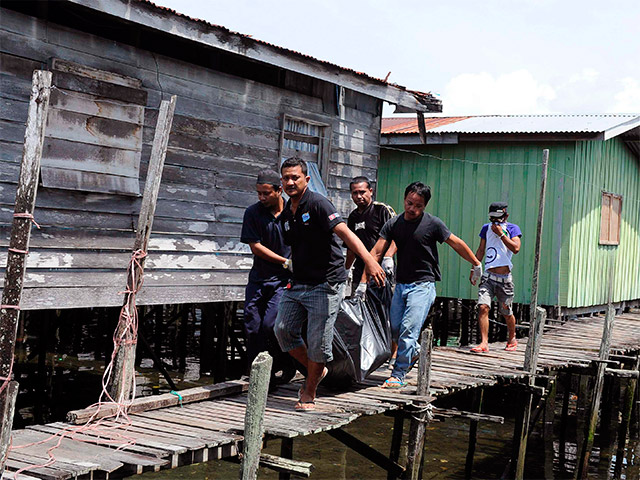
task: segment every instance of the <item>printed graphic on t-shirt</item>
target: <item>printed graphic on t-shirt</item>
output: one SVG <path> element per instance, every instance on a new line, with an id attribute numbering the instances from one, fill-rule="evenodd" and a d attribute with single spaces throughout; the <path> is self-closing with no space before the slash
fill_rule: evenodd
<path id="1" fill-rule="evenodd" d="M 354 229 L 357 230 L 365 229 L 365 222 L 363 221 L 364 222 L 355 223 Z"/>
<path id="2" fill-rule="evenodd" d="M 308 222 L 310 218 L 310 214 L 307 212 L 302 214 L 302 221 L 304 222 Z"/>

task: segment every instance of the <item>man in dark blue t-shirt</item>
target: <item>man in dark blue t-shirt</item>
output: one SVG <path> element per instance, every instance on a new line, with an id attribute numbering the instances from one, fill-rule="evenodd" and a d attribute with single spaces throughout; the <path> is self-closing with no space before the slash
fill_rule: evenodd
<path id="1" fill-rule="evenodd" d="M 464 259 L 471 263 L 478 279 L 481 274 L 481 264 L 465 242 L 450 232 L 442 220 L 423 211 L 432 195 L 429 187 L 419 182 L 414 182 L 406 188 L 404 198 L 404 212 L 388 221 L 383 227 L 380 233 L 380 238 L 372 250 L 374 258 L 381 259 L 393 240 L 397 247 L 397 264 L 396 277 L 397 281 L 391 305 L 390 319 L 393 339 L 398 345 L 397 358 L 391 376 L 383 383 L 382 388 L 398 389 L 406 385 L 405 377 L 412 365 L 418 359 L 418 340 L 422 327 L 436 296 L 435 283 L 441 280 L 437 244 L 445 242 Z"/>
<path id="2" fill-rule="evenodd" d="M 349 230 L 340 214 L 327 198 L 308 189 L 309 178 L 305 160 L 294 157 L 285 160 L 281 167 L 282 183 L 286 194 L 290 197 L 281 216 L 284 240 L 292 248 L 293 278 L 291 287 L 285 290 L 281 299 L 275 326 L 275 332 L 281 348 L 289 353 L 307 369 L 307 377 L 299 393 L 299 399 L 295 406 L 296 410 L 315 410 L 316 388 L 328 371 L 325 364 L 332 360 L 333 328 L 345 289 L 346 273 L 340 239 L 364 261 L 366 274 L 379 284 L 383 284 L 385 276 L 381 267 L 373 258 L 355 234 Z M 302 326 L 307 320 L 307 345 L 302 338 Z"/>
<path id="3" fill-rule="evenodd" d="M 249 274 L 249 280 L 245 292 L 244 325 L 247 342 L 247 351 L 248 369 L 258 353 L 269 350 L 274 357 L 273 373 L 282 369 L 282 379 L 287 381 L 296 373 L 287 355 L 282 359 L 283 354 L 279 349 L 273 330 L 279 302 L 291 272 L 290 247 L 284 243 L 279 219 L 284 206 L 279 174 L 272 170 L 262 170 L 258 176 L 256 186 L 259 201 L 247 208 L 244 215 L 240 241 L 248 244 L 254 256 L 254 262 Z"/>

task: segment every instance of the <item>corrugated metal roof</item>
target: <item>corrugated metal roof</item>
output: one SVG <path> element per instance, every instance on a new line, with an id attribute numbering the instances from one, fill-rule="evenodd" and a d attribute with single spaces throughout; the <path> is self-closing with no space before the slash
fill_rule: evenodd
<path id="1" fill-rule="evenodd" d="M 148 5 L 158 10 L 171 13 L 171 14 L 221 30 L 231 35 L 237 36 L 241 38 L 248 39 L 257 43 L 269 46 L 288 53 L 343 70 L 382 84 L 392 86 L 416 95 L 423 97 L 428 97 L 431 101 L 435 98 L 430 93 L 422 92 L 415 90 L 411 90 L 395 83 L 391 83 L 379 78 L 345 67 L 323 60 L 311 56 L 300 52 L 266 42 L 253 37 L 253 36 L 232 31 L 223 26 L 214 24 L 204 20 L 188 16 L 170 8 L 158 5 L 149 0 L 135 0 Z"/>
<path id="2" fill-rule="evenodd" d="M 454 117 L 425 117 L 425 129 L 430 133 L 475 134 L 488 134 L 501 133 L 508 134 L 565 133 L 605 133 L 612 130 L 620 129 L 619 135 L 627 130 L 640 126 L 640 114 L 595 114 L 591 115 L 506 115 L 484 116 Z M 382 133 L 387 135 L 400 134 L 418 134 L 417 118 L 412 119 L 386 118 L 382 122 Z"/>

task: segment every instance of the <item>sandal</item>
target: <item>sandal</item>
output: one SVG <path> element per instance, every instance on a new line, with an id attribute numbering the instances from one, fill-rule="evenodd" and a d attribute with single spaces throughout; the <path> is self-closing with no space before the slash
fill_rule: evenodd
<path id="1" fill-rule="evenodd" d="M 303 393 L 306 386 L 306 377 L 305 380 L 298 391 L 298 395 L 297 397 L 299 402 L 301 399 L 301 397 Z M 318 382 L 318 387 L 322 381 L 327 375 L 329 371 L 327 367 L 325 367 L 322 374 L 319 379 Z"/>
<path id="2" fill-rule="evenodd" d="M 304 402 L 300 400 L 295 404 L 295 407 L 294 407 L 296 411 L 311 411 L 315 410 L 316 406 L 315 400 L 309 401 Z"/>
<path id="3" fill-rule="evenodd" d="M 485 353 L 489 352 L 489 348 L 487 347 L 483 347 L 479 345 L 470 349 L 470 352 L 475 353 Z"/>
<path id="4" fill-rule="evenodd" d="M 515 339 L 513 343 L 507 343 L 506 347 L 505 348 L 506 351 L 516 351 L 517 349 L 518 343 Z"/>
<path id="5" fill-rule="evenodd" d="M 381 388 L 386 389 L 400 389 L 406 386 L 407 382 L 396 379 L 393 377 L 389 377 L 391 378 L 386 379 L 382 385 Z"/>

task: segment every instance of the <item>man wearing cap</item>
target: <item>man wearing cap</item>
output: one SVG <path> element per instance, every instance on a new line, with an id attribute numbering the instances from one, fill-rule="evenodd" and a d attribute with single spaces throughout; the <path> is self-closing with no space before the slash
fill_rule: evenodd
<path id="1" fill-rule="evenodd" d="M 373 190 L 367 177 L 357 176 L 350 183 L 351 197 L 357 208 L 352 211 L 348 217 L 347 222 L 348 227 L 362 242 L 369 252 L 378 240 L 380 230 L 388 220 L 396 215 L 391 206 L 373 200 Z M 364 268 L 364 262 L 359 258 L 351 250 L 347 250 L 345 269 L 349 270 L 353 266 L 354 291 L 359 285 L 363 294 L 362 288 L 367 284 L 359 284 Z M 382 260 L 381 264 L 388 278 L 394 274 L 394 267 L 393 256 L 396 251 L 395 244 L 392 244 Z"/>
<path id="2" fill-rule="evenodd" d="M 273 330 L 280 298 L 289 279 L 292 268 L 290 247 L 284 243 L 279 219 L 284 207 L 279 174 L 272 170 L 262 170 L 257 176 L 256 189 L 259 201 L 245 209 L 240 241 L 249 245 L 254 257 L 248 283 L 245 292 L 244 325 L 247 342 L 247 351 L 248 369 L 258 353 L 269 350 L 274 357 L 273 373 L 279 371 L 282 365 L 282 381 L 287 381 L 296 373 L 288 355 L 284 355 L 279 349 Z"/>
<path id="3" fill-rule="evenodd" d="M 368 252 L 362 243 L 348 228 L 340 214 L 328 199 L 308 188 L 309 178 L 306 161 L 293 156 L 281 164 L 282 184 L 286 193 L 290 197 L 281 216 L 281 220 L 285 242 L 291 246 L 294 269 L 292 282 L 282 295 L 275 324 L 275 332 L 281 348 L 289 353 L 307 369 L 307 378 L 298 393 L 298 400 L 295 406 L 296 410 L 315 410 L 316 387 L 328 372 L 325 364 L 332 360 L 333 328 L 344 293 L 347 276 L 340 239 L 364 261 L 366 274 L 371 277 L 379 284 L 383 284 L 385 278 L 384 271 Z M 307 343 L 302 338 L 302 326 L 307 321 Z"/>
<path id="4" fill-rule="evenodd" d="M 475 274 L 472 280 L 480 278 L 482 270 L 481 263 L 463 240 L 452 234 L 442 220 L 435 216 L 425 213 L 425 209 L 431 197 L 430 187 L 420 182 L 414 182 L 406 187 L 404 197 L 404 212 L 391 219 L 383 226 L 379 238 L 372 251 L 374 258 L 381 259 L 393 240 L 397 246 L 397 282 L 392 301 L 390 315 L 392 335 L 398 346 L 397 357 L 390 377 L 383 383 L 382 388 L 389 389 L 399 389 L 406 385 L 405 376 L 418 358 L 419 336 L 423 325 L 436 296 L 435 283 L 441 280 L 437 243 L 446 243 L 461 257 L 470 263 Z"/>
<path id="5" fill-rule="evenodd" d="M 488 352 L 489 311 L 491 307 L 492 300 L 495 296 L 499 303 L 499 312 L 504 317 L 508 331 L 508 339 L 505 350 L 514 352 L 517 348 L 517 341 L 515 335 L 515 328 L 516 322 L 512 309 L 512 304 L 514 293 L 514 287 L 511 273 L 513 266 L 511 259 L 513 255 L 518 253 L 520 249 L 522 232 L 518 226 L 508 222 L 507 203 L 503 202 L 494 202 L 489 207 L 489 217 L 490 223 L 483 225 L 479 235 L 481 239 L 475 256 L 480 260 L 485 259 L 485 273 L 481 276 L 478 294 L 478 321 L 481 338 L 481 343 L 470 350 L 475 353 Z"/>

